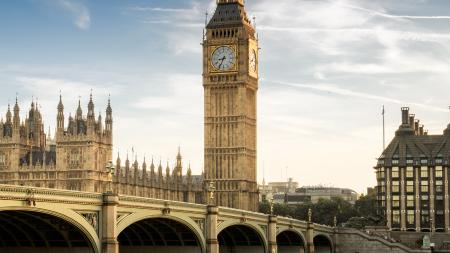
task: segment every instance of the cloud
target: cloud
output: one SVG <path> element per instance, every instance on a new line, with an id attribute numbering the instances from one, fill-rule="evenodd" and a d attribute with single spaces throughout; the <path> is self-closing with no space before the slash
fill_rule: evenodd
<path id="1" fill-rule="evenodd" d="M 87 7 L 84 5 L 78 2 L 74 2 L 73 0 L 57 0 L 57 4 L 66 11 L 70 13 L 74 16 L 75 20 L 74 19 L 75 24 L 79 29 L 84 30 L 89 29 L 91 22 L 90 13 Z"/>
<path id="2" fill-rule="evenodd" d="M 79 96 L 87 97 L 92 89 L 97 93 L 100 93 L 105 95 L 110 94 L 116 94 L 121 91 L 121 86 L 117 85 L 97 85 L 85 82 L 62 79 L 50 78 L 35 77 L 25 76 L 20 76 L 15 79 L 20 85 L 31 92 L 40 97 L 55 97 L 60 91 L 66 94 L 73 94 Z"/>
<path id="3" fill-rule="evenodd" d="M 193 10 L 191 9 L 171 8 L 152 7 L 148 7 L 137 6 L 133 7 L 129 7 L 128 10 L 135 11 L 143 11 L 160 12 L 188 12 Z"/>
<path id="4" fill-rule="evenodd" d="M 362 11 L 375 16 L 379 16 L 387 18 L 398 19 L 450 19 L 450 16 L 426 16 L 406 15 L 394 15 L 387 13 L 374 10 L 354 5 L 349 4 L 339 3 L 339 4 L 348 8 L 349 8 Z"/>
<path id="5" fill-rule="evenodd" d="M 193 103 L 191 98 L 200 98 L 203 96 L 202 92 L 201 79 L 198 75 L 182 74 L 175 74 L 173 75 L 167 76 L 162 80 L 166 80 L 163 87 L 159 89 L 165 91 L 161 94 L 144 97 L 133 104 L 134 108 L 145 109 L 153 109 L 165 111 L 173 113 L 180 113 L 192 115 L 193 114 L 199 114 L 202 112 L 201 103 Z"/>
<path id="6" fill-rule="evenodd" d="M 306 89 L 311 90 L 343 96 L 348 97 L 374 100 L 382 102 L 393 103 L 401 105 L 411 105 L 431 110 L 442 112 L 446 112 L 449 110 L 438 107 L 431 105 L 420 103 L 412 102 L 408 102 L 397 99 L 368 93 L 355 91 L 338 87 L 332 84 L 302 84 L 294 83 L 279 81 L 273 81 L 273 83 L 279 84 L 296 88 Z"/>

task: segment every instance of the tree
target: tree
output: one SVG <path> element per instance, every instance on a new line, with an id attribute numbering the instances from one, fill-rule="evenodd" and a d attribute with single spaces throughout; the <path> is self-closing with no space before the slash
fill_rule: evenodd
<path id="1" fill-rule="evenodd" d="M 347 227 L 361 229 L 367 226 L 379 225 L 382 224 L 383 220 L 377 213 L 377 205 L 376 194 L 363 196 L 353 205 L 341 198 L 321 199 L 316 203 L 304 203 L 296 205 L 288 205 L 284 203 L 276 203 L 273 207 L 273 214 L 279 216 L 290 217 L 301 220 L 308 220 L 308 210 L 312 209 L 313 214 L 312 221 L 316 223 L 332 226 L 334 225 L 334 217 L 337 218 L 338 225 L 342 224 Z M 266 200 L 260 203 L 259 210 L 262 213 L 270 214 L 270 203 Z"/>

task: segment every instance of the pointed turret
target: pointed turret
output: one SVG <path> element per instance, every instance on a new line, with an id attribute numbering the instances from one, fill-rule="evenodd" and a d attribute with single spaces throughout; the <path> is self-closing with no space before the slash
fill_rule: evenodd
<path id="1" fill-rule="evenodd" d="M 169 162 L 167 162 L 166 169 L 166 182 L 169 183 L 170 181 L 170 173 Z"/>
<path id="2" fill-rule="evenodd" d="M 92 91 L 91 89 L 89 104 L 88 102 L 88 118 L 91 117 L 92 117 L 93 120 L 95 116 L 94 109 L 94 105 Z"/>
<path id="3" fill-rule="evenodd" d="M 110 98 L 108 98 L 108 103 L 106 111 L 105 124 L 105 134 L 111 138 L 111 140 L 110 140 L 112 143 L 112 136 L 113 124 L 112 111 Z"/>
<path id="4" fill-rule="evenodd" d="M 57 138 L 62 136 L 64 133 L 64 112 L 64 106 L 62 100 L 62 96 L 60 93 L 59 100 L 59 101 L 57 109 L 57 132 L 56 134 Z"/>
<path id="5" fill-rule="evenodd" d="M 144 185 L 146 185 L 147 179 L 148 178 L 147 175 L 147 169 L 146 158 L 144 155 L 144 158 L 142 166 L 142 181 Z"/>
<path id="6" fill-rule="evenodd" d="M 94 104 L 92 95 L 92 91 L 91 89 L 90 97 L 88 105 L 87 122 L 87 133 L 91 135 L 95 133 L 95 121 Z"/>
<path id="7" fill-rule="evenodd" d="M 127 184 L 129 182 L 130 172 L 130 162 L 128 157 L 128 153 L 127 152 L 127 157 L 125 163 L 125 174 Z"/>
<path id="8" fill-rule="evenodd" d="M 178 153 L 176 159 L 177 159 L 176 168 L 175 167 L 176 172 L 175 174 L 179 179 L 181 182 L 182 172 L 183 174 L 182 167 L 182 160 L 181 149 L 179 146 L 178 151 Z"/>
<path id="9" fill-rule="evenodd" d="M 135 160 L 133 164 L 134 172 L 134 181 L 135 185 L 137 184 L 139 177 L 139 168 L 138 170 L 139 166 L 138 168 L 139 164 L 138 166 L 137 156 L 136 155 Z"/>
<path id="10" fill-rule="evenodd" d="M 187 174 L 189 177 L 192 176 L 192 172 L 190 162 L 188 166 Z"/>
<path id="11" fill-rule="evenodd" d="M 16 95 L 16 99 L 14 109 L 14 117 L 13 122 L 14 128 L 18 130 L 20 126 L 20 109 L 18 103 L 18 99 Z"/>
<path id="12" fill-rule="evenodd" d="M 82 112 L 81 103 L 81 99 L 79 99 L 78 103 L 77 112 L 76 110 L 76 115 L 75 119 L 80 120 L 82 119 Z"/>
<path id="13" fill-rule="evenodd" d="M 103 132 L 103 126 L 101 113 L 99 111 L 98 122 L 97 120 L 98 124 L 97 122 L 98 126 L 97 124 L 98 127 L 97 132 L 101 135 Z"/>
<path id="14" fill-rule="evenodd" d="M 118 179 L 118 181 L 120 181 L 121 175 L 121 162 L 120 155 L 119 151 L 117 156 L 116 163 L 116 176 Z"/>
<path id="15" fill-rule="evenodd" d="M 11 123 L 12 121 L 12 116 L 10 108 L 10 104 L 8 102 L 8 107 L 6 115 L 6 122 Z"/>
<path id="16" fill-rule="evenodd" d="M 3 136 L 6 137 L 12 137 L 13 129 L 12 121 L 11 119 L 12 117 L 10 108 L 10 104 L 8 104 L 8 109 L 6 115 L 6 121 L 3 125 Z"/>
<path id="17" fill-rule="evenodd" d="M 153 157 L 152 158 L 152 159 L 150 167 L 150 181 L 153 187 L 153 183 L 156 179 L 155 168 Z"/>
<path id="18" fill-rule="evenodd" d="M 159 182 L 162 182 L 163 178 L 163 171 L 161 159 L 158 167 L 158 176 Z"/>

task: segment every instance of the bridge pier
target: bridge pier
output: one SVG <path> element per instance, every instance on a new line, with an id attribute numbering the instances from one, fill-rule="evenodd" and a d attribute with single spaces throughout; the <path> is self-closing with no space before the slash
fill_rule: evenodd
<path id="1" fill-rule="evenodd" d="M 117 228 L 116 224 L 117 220 L 117 207 L 119 203 L 119 199 L 117 194 L 111 193 L 106 193 L 103 195 L 102 218 L 102 229 L 101 233 L 102 245 L 102 253 L 119 253 L 119 247 L 117 239 L 118 235 L 117 234 Z"/>
<path id="2" fill-rule="evenodd" d="M 312 222 L 308 222 L 307 225 L 306 238 L 307 248 L 307 252 L 310 253 L 315 253 L 314 240 L 314 225 Z"/>
<path id="3" fill-rule="evenodd" d="M 217 237 L 218 236 L 217 231 L 218 206 L 213 206 L 209 205 L 211 206 L 207 206 L 206 228 L 206 253 L 219 253 L 219 243 Z"/>
<path id="4" fill-rule="evenodd" d="M 267 237 L 268 243 L 268 253 L 277 253 L 278 249 L 277 242 L 277 217 L 272 215 L 269 216 L 268 231 L 268 239 Z"/>

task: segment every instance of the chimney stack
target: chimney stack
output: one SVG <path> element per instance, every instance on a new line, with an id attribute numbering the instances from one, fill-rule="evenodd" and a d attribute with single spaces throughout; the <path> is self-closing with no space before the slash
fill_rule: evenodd
<path id="1" fill-rule="evenodd" d="M 419 130 L 419 135 L 422 136 L 424 135 L 424 125 L 420 125 Z"/>
<path id="2" fill-rule="evenodd" d="M 409 124 L 412 129 L 415 130 L 415 114 L 410 114 L 409 117 Z"/>
<path id="3" fill-rule="evenodd" d="M 403 107 L 401 108 L 402 114 L 402 125 L 409 125 L 409 107 Z"/>
<path id="4" fill-rule="evenodd" d="M 419 135 L 419 128 L 420 120 L 415 120 L 414 125 L 415 125 L 414 130 L 415 128 L 415 135 Z"/>

